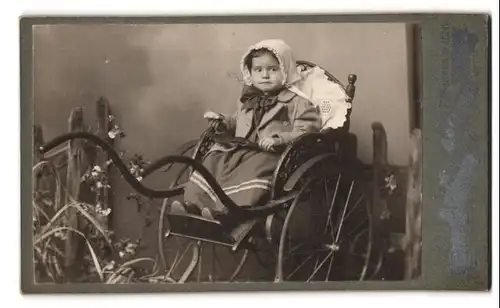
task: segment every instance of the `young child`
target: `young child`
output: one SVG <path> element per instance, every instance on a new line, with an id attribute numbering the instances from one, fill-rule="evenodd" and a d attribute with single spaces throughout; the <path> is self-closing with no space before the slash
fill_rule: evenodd
<path id="1" fill-rule="evenodd" d="M 236 145 L 231 146 L 217 142 L 203 159 L 203 164 L 211 173 L 228 196 L 238 205 L 254 205 L 264 204 L 270 196 L 271 182 L 280 157 L 279 151 L 305 133 L 319 131 L 321 124 L 320 115 L 311 102 L 299 96 L 287 88 L 301 80 L 291 49 L 286 43 L 280 40 L 264 40 L 251 47 L 241 60 L 241 69 L 245 83 L 241 96 L 237 103 L 236 112 L 231 116 L 208 111 L 205 116 L 214 126 L 219 122 L 230 136 L 244 138 L 257 144 L 260 149 Z M 204 216 L 213 212 L 224 213 L 225 209 L 203 177 L 198 172 L 193 172 L 185 188 L 184 203 L 172 203 L 172 211 L 185 211 L 195 214 L 200 214 L 202 208 L 207 207 L 212 210 L 203 210 Z"/>

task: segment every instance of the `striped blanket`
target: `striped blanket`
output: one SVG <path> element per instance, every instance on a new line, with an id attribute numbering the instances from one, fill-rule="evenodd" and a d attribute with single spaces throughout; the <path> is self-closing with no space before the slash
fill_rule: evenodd
<path id="1" fill-rule="evenodd" d="M 224 191 L 236 204 L 254 206 L 264 203 L 269 200 L 271 189 L 271 183 L 274 171 L 278 163 L 280 156 L 274 153 L 261 151 L 245 147 L 237 147 L 227 151 L 212 151 L 207 154 L 203 160 L 203 164 L 211 173 Z M 193 172 L 185 189 L 184 197 L 185 201 L 195 204 L 200 208 L 207 207 L 214 209 L 220 210 L 224 209 L 224 205 L 220 202 L 211 188 L 201 175 L 197 172 Z"/>

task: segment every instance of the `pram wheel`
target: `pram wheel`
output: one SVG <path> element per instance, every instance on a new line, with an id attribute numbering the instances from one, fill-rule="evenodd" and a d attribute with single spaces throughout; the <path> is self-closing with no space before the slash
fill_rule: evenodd
<path id="1" fill-rule="evenodd" d="M 370 192 L 365 182 L 352 173 L 337 171 L 325 172 L 316 176 L 303 187 L 299 195 L 288 210 L 281 233 L 275 281 L 325 281 L 348 280 L 365 280 L 376 271 L 372 250 L 372 226 L 369 208 Z M 336 170 L 333 165 L 330 170 Z"/>
<path id="2" fill-rule="evenodd" d="M 164 219 L 166 215 L 170 210 L 170 206 L 172 202 L 183 202 L 182 197 L 180 195 L 178 200 L 164 199 L 161 212 L 159 240 L 158 242 L 160 255 L 165 271 L 165 282 L 183 283 L 191 281 L 205 282 L 216 281 L 224 281 L 229 282 L 237 279 L 248 259 L 249 253 L 245 248 L 238 251 L 232 251 L 226 247 L 213 243 L 194 240 L 192 238 L 170 235 L 170 221 Z M 171 185 L 173 187 L 188 181 L 191 172 L 190 168 L 182 167 L 173 181 Z M 192 156 L 198 153 L 201 149 L 194 146 L 185 149 L 182 154 Z"/>

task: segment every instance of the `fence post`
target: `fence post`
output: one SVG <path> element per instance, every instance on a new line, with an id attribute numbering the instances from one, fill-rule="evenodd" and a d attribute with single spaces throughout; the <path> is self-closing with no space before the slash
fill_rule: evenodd
<path id="1" fill-rule="evenodd" d="M 371 209 L 373 234 L 374 234 L 373 241 L 375 254 L 381 254 L 384 261 L 388 247 L 388 227 L 387 218 L 383 216 L 387 209 L 387 201 L 386 197 L 382 191 L 387 173 L 388 167 L 387 144 L 387 136 L 384 126 L 378 122 L 372 123 L 373 137 L 373 170 L 372 205 Z"/>
<path id="2" fill-rule="evenodd" d="M 67 164 L 67 174 L 66 179 L 67 193 L 65 202 L 69 203 L 72 199 L 80 201 L 82 192 L 81 179 L 86 169 L 84 145 L 82 140 L 76 139 L 69 141 L 68 147 Z M 64 265 L 68 276 L 68 280 L 72 280 L 76 277 L 77 271 L 76 266 L 80 251 L 84 243 L 77 235 L 70 232 L 65 242 L 64 257 Z M 83 110 L 80 108 L 75 108 L 72 112 L 69 119 L 69 132 L 84 131 L 83 114 Z M 77 230 L 80 230 L 79 218 L 76 208 L 69 208 L 66 213 L 66 217 L 68 222 L 68 226 Z"/>
<path id="3" fill-rule="evenodd" d="M 42 129 L 40 125 L 33 125 L 33 150 L 32 165 L 34 166 L 40 161 L 41 157 L 40 153 L 37 149 L 44 144 L 43 133 Z M 33 193 L 37 191 L 39 187 L 39 183 L 38 178 L 41 176 L 38 174 L 32 179 L 33 187 Z"/>
<path id="4" fill-rule="evenodd" d="M 107 229 L 112 228 L 113 202 L 113 191 L 112 189 L 113 177 L 111 165 L 106 164 L 110 157 L 103 150 L 99 150 L 96 159 L 96 165 L 98 165 L 106 172 L 108 180 L 108 184 L 110 184 L 111 188 L 105 187 L 104 186 L 96 201 L 103 205 L 103 209 L 110 208 L 111 212 L 107 218 L 103 220 L 104 225 Z M 110 119 L 111 113 L 109 103 L 107 99 L 102 96 L 96 103 L 97 130 L 96 134 L 102 139 L 107 141 L 113 147 L 113 140 L 107 135 L 110 130 Z"/>
<path id="5" fill-rule="evenodd" d="M 420 129 L 415 129 L 411 135 L 411 148 L 410 165 L 409 169 L 406 211 L 406 218 L 405 251 L 405 279 L 412 279 L 417 278 L 420 274 L 421 263 L 422 227 L 421 223 L 422 207 L 422 148 L 422 138 Z"/>
<path id="6" fill-rule="evenodd" d="M 36 124 L 34 125 L 33 126 L 33 165 L 34 165 L 40 161 L 40 154 L 38 150 L 38 148 L 44 144 L 43 132 L 41 126 Z"/>

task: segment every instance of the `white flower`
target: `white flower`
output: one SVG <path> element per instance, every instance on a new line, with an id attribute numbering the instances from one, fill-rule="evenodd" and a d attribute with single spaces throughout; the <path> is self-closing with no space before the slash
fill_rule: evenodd
<path id="1" fill-rule="evenodd" d="M 109 138 L 112 139 L 116 138 L 116 136 L 122 134 L 121 130 L 120 129 L 116 124 L 108 133 Z"/>
<path id="2" fill-rule="evenodd" d="M 129 242 L 125 248 L 125 251 L 130 254 L 134 254 L 136 249 L 138 245 L 136 244 L 130 243 Z"/>
<path id="3" fill-rule="evenodd" d="M 108 208 L 106 209 L 102 211 L 101 210 L 101 215 L 104 216 L 108 216 L 111 212 L 111 208 Z"/>
<path id="4" fill-rule="evenodd" d="M 392 173 L 391 175 L 385 178 L 386 186 L 386 188 L 389 188 L 391 192 L 392 193 L 397 187 L 397 183 L 394 175 Z"/>
<path id="5" fill-rule="evenodd" d="M 104 270 L 111 270 L 113 269 L 115 265 L 115 261 L 113 259 L 111 262 L 106 265 L 103 269 Z"/>

